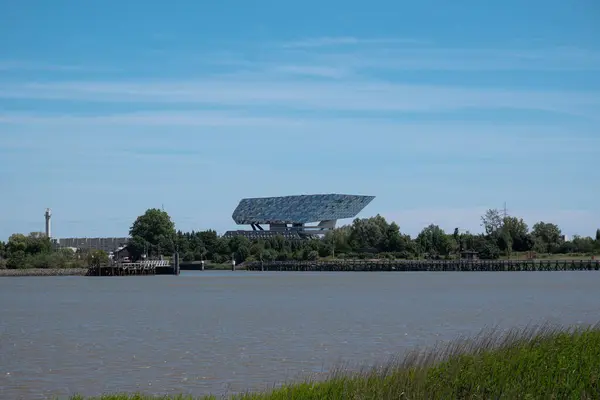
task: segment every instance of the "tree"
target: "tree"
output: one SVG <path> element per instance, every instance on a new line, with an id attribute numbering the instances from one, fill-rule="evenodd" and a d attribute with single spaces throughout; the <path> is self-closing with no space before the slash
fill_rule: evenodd
<path id="1" fill-rule="evenodd" d="M 137 218 L 130 228 L 130 232 L 131 239 L 128 243 L 132 254 L 136 258 L 147 252 L 158 256 L 168 254 L 172 254 L 175 250 L 174 245 L 176 237 L 175 227 L 168 214 L 164 211 L 154 208 L 148 210 L 142 215 Z"/>
<path id="2" fill-rule="evenodd" d="M 432 224 L 422 230 L 419 234 L 416 239 L 417 244 L 422 251 L 428 253 L 432 256 L 436 256 L 440 255 L 445 256 L 449 255 L 454 249 L 455 251 L 457 245 L 450 235 L 446 235 L 443 229 L 436 225 Z"/>
<path id="3" fill-rule="evenodd" d="M 38 232 L 32 232 L 26 237 L 27 244 L 27 248 L 26 253 L 33 255 L 43 253 L 49 253 L 52 249 L 52 245 L 50 239 L 44 233 Z"/>
<path id="4" fill-rule="evenodd" d="M 502 240 L 505 243 L 509 241 L 511 242 L 511 250 L 522 252 L 531 250 L 533 246 L 533 240 L 529 235 L 529 230 L 527 225 L 522 218 L 512 217 L 507 217 L 503 219 L 502 230 L 503 237 Z"/>
<path id="5" fill-rule="evenodd" d="M 246 260 L 251 254 L 250 250 L 251 244 L 250 240 L 246 237 L 242 236 L 235 236 L 229 240 L 229 248 L 230 252 L 234 254 L 235 259 L 236 263 L 240 263 Z"/>
<path id="6" fill-rule="evenodd" d="M 453 235 L 452 235 L 455 242 L 457 243 L 459 253 L 463 248 L 462 244 L 461 237 L 458 226 L 457 228 L 454 229 Z"/>
<path id="7" fill-rule="evenodd" d="M 381 250 L 388 252 L 400 253 L 404 253 L 409 256 L 414 254 L 414 247 L 411 240 L 410 236 L 402 234 L 398 225 L 394 221 L 387 226 L 385 233 L 384 242 Z"/>
<path id="8" fill-rule="evenodd" d="M 565 242 L 560 246 L 562 251 L 562 248 L 567 247 L 568 250 L 571 250 L 568 252 L 583 253 L 593 253 L 595 249 L 595 241 L 590 237 L 583 237 L 575 235 L 571 242 Z"/>
<path id="9" fill-rule="evenodd" d="M 96 268 L 100 267 L 100 266 L 108 263 L 109 259 L 108 254 L 102 250 L 93 250 L 88 253 L 86 259 L 88 266 Z"/>
<path id="10" fill-rule="evenodd" d="M 529 230 L 527 225 L 522 218 L 512 217 L 508 216 L 502 219 L 502 225 L 506 231 L 510 233 L 511 237 L 523 236 L 528 234 Z"/>
<path id="11" fill-rule="evenodd" d="M 7 259 L 6 263 L 6 267 L 10 269 L 21 269 L 28 268 L 31 266 L 27 262 L 27 256 L 23 250 L 17 250 L 10 253 Z"/>
<path id="12" fill-rule="evenodd" d="M 373 252 L 379 252 L 385 244 L 385 236 L 388 226 L 387 221 L 379 215 L 375 216 L 376 217 L 365 219 L 355 219 L 352 224 L 350 236 L 350 244 L 354 251 Z"/>
<path id="13" fill-rule="evenodd" d="M 495 209 L 488 209 L 485 213 L 481 218 L 484 229 L 487 235 L 491 235 L 497 231 L 502 227 L 503 221 L 499 210 Z"/>
<path id="14" fill-rule="evenodd" d="M 237 263 L 241 263 L 245 261 L 250 255 L 250 251 L 248 245 L 240 245 L 234 255 L 236 262 Z"/>
<path id="15" fill-rule="evenodd" d="M 307 253 L 307 260 L 312 261 L 314 261 L 318 259 L 318 252 L 314 250 L 312 250 Z"/>
<path id="16" fill-rule="evenodd" d="M 220 239 L 218 236 L 216 231 L 212 230 L 206 230 L 208 231 L 198 232 L 196 234 L 195 244 L 201 247 L 204 247 L 206 252 L 206 256 L 209 257 L 214 253 L 219 245 Z"/>
<path id="17" fill-rule="evenodd" d="M 459 234 L 459 239 L 458 243 L 459 251 L 473 251 L 474 247 L 474 235 L 472 234 L 468 231 L 464 232 L 466 233 Z"/>
<path id="18" fill-rule="evenodd" d="M 26 253 L 28 246 L 28 241 L 26 236 L 22 234 L 14 234 L 10 236 L 6 245 L 6 252 L 8 257 L 18 252 Z"/>
<path id="19" fill-rule="evenodd" d="M 560 245 L 561 234 L 561 230 L 556 224 L 550 223 L 546 223 L 542 221 L 535 224 L 532 228 L 532 235 L 534 236 L 536 243 L 535 247 L 536 251 L 540 251 L 546 253 L 551 253 L 557 250 Z"/>
<path id="20" fill-rule="evenodd" d="M 504 251 L 510 258 L 513 248 L 513 239 L 511 235 L 509 229 L 503 229 L 505 228 L 501 229 L 500 233 L 497 239 L 497 244 L 500 250 Z"/>
<path id="21" fill-rule="evenodd" d="M 322 252 L 326 253 L 326 256 L 331 255 L 333 256 L 353 251 L 350 243 L 353 229 L 350 227 L 346 226 L 338 228 L 326 233 L 323 239 Z"/>
<path id="22" fill-rule="evenodd" d="M 596 234 L 596 241 L 599 242 L 600 242 L 600 229 L 597 229 Z"/>
<path id="23" fill-rule="evenodd" d="M 482 259 L 498 259 L 500 255 L 500 250 L 498 246 L 493 242 L 489 240 L 486 240 L 482 242 L 480 247 L 478 247 L 478 256 Z"/>

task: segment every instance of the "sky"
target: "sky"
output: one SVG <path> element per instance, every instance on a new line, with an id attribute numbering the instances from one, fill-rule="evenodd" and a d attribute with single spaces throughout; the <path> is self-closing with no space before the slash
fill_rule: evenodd
<path id="1" fill-rule="evenodd" d="M 530 226 L 539 221 L 558 223 L 566 235 L 593 235 L 600 226 L 600 6 L 596 0 L 464 1 L 430 0 L 315 1 L 154 1 L 0 0 L 0 241 L 17 232 L 44 231 L 44 209 L 52 208 L 53 237 L 125 236 L 136 217 L 151 207 L 165 208 L 181 231 L 216 229 L 219 233 L 238 228 L 230 217 L 240 198 L 319 193 L 365 194 L 377 196 L 358 217 L 381 215 L 398 223 L 402 231 L 414 236 L 431 222 L 447 230 L 481 231 L 480 217 L 486 209 L 507 207 L 509 214 L 523 218 Z"/>

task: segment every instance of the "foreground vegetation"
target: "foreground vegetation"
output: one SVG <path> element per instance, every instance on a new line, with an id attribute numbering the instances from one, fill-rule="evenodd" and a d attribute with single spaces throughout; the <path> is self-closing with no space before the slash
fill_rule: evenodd
<path id="1" fill-rule="evenodd" d="M 270 261 L 315 260 L 322 258 L 355 259 L 370 258 L 405 259 L 457 259 L 463 251 L 474 251 L 483 259 L 496 259 L 500 258 L 521 259 L 536 258 L 587 259 L 600 254 L 600 229 L 596 231 L 595 237 L 576 237 L 566 241 L 557 225 L 542 221 L 533 225 L 531 230 L 521 218 L 504 216 L 497 210 L 489 210 L 481 217 L 482 233 L 461 232 L 457 227 L 451 234 L 434 224 L 425 227 L 415 238 L 401 232 L 400 227 L 394 222 L 389 222 L 379 215 L 364 219 L 355 219 L 352 224 L 338 228 L 319 239 L 301 240 L 287 240 L 280 236 L 264 240 L 252 241 L 244 237 L 227 238 L 220 236 L 213 230 L 186 233 L 177 231 L 167 212 L 157 209 L 149 209 L 135 220 L 130 229 L 129 249 L 134 258 L 139 258 L 144 254 L 150 257 L 169 256 L 178 251 L 183 262 L 206 261 L 213 265 L 230 263 L 233 258 L 238 264 L 248 261 Z M 12 235 L 6 243 L 0 242 L 0 268 L 61 268 L 80 267 L 105 261 L 108 256 L 102 252 L 74 252 L 68 249 L 56 250 L 43 234 L 33 233 L 28 236 L 17 234 Z"/>
<path id="2" fill-rule="evenodd" d="M 273 400 L 296 399 L 309 400 L 386 399 L 596 399 L 600 398 L 600 324 L 589 328 L 562 330 L 548 326 L 508 332 L 488 331 L 473 340 L 461 340 L 425 351 L 417 351 L 400 360 L 396 360 L 384 366 L 353 373 L 338 371 L 324 380 L 285 385 L 268 393 L 244 394 L 229 398 L 241 400 Z M 153 397 L 142 395 L 115 394 L 98 397 L 103 400 L 192 399 L 192 397 Z M 207 400 L 217 397 L 202 397 Z M 76 396 L 72 400 L 84 398 Z"/>

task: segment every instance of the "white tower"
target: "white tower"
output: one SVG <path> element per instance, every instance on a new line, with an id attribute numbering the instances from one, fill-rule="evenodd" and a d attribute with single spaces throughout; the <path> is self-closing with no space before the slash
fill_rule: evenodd
<path id="1" fill-rule="evenodd" d="M 47 208 L 45 212 L 45 233 L 48 238 L 51 238 L 51 209 L 49 208 Z"/>

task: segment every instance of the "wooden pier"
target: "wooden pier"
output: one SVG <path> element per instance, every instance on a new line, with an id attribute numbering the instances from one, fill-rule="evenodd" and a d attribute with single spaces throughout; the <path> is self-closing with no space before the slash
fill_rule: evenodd
<path id="1" fill-rule="evenodd" d="M 178 269 L 168 261 L 164 260 L 149 260 L 140 262 L 115 263 L 101 266 L 99 267 L 90 267 L 87 274 L 89 276 L 130 276 L 153 275 L 178 275 Z"/>
<path id="2" fill-rule="evenodd" d="M 244 264 L 248 271 L 365 271 L 398 271 L 402 272 L 433 271 L 575 271 L 600 270 L 600 260 L 473 260 L 402 260 L 374 259 L 370 260 L 331 260 L 309 261 L 294 261 L 250 262 Z"/>

